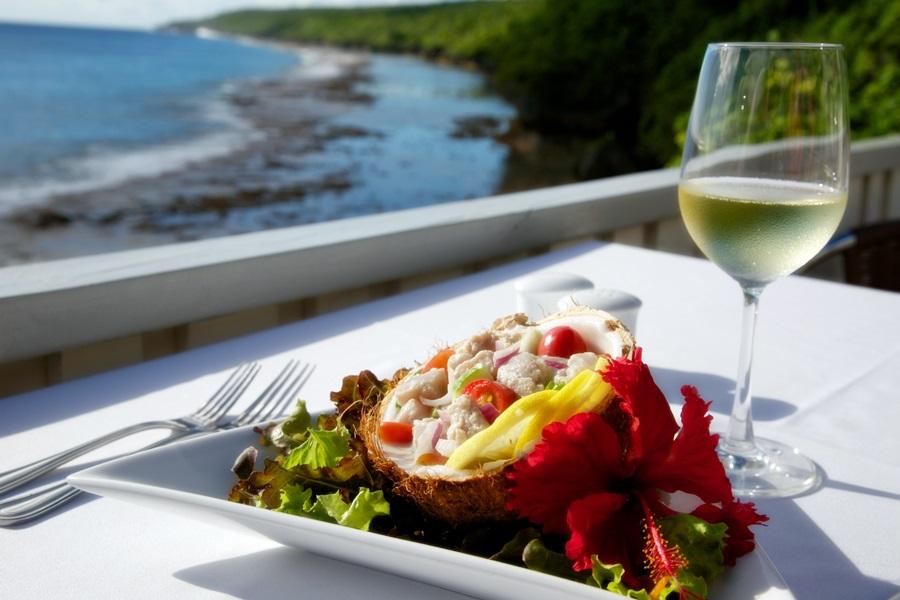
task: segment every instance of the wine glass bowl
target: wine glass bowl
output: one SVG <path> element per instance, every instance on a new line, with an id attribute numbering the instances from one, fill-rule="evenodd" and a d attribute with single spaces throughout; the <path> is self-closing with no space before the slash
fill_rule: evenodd
<path id="1" fill-rule="evenodd" d="M 753 436 L 750 383 L 754 331 L 759 297 L 768 283 L 790 274 L 814 257 L 838 228 L 846 207 L 849 164 L 846 70 L 841 46 L 828 44 L 711 43 L 705 55 L 687 131 L 678 193 L 681 215 L 691 237 L 706 256 L 740 284 L 744 297 L 744 318 L 734 405 L 726 435 L 720 440 L 719 453 L 737 495 L 779 497 L 805 492 L 819 481 L 815 465 L 789 446 Z"/>
<path id="2" fill-rule="evenodd" d="M 682 216 L 691 237 L 705 255 L 744 287 L 760 287 L 791 273 L 814 257 L 831 237 L 841 220 L 846 204 L 846 193 L 812 184 L 765 178 L 705 177 L 686 181 L 679 187 L 679 203 Z"/>

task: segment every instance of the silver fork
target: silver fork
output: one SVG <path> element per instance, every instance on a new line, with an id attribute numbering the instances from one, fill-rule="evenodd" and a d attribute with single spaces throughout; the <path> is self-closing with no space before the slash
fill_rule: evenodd
<path id="1" fill-rule="evenodd" d="M 0 473 L 0 495 L 18 488 L 26 483 L 63 465 L 78 457 L 96 449 L 137 433 L 157 429 L 168 429 L 177 434 L 213 429 L 216 423 L 230 409 L 253 380 L 260 368 L 257 363 L 246 363 L 239 366 L 210 398 L 192 413 L 176 419 L 148 421 L 123 428 L 28 464 Z"/>
<path id="2" fill-rule="evenodd" d="M 259 422 L 267 421 L 284 412 L 313 372 L 314 366 L 306 364 L 295 374 L 300 363 L 292 359 L 272 382 L 243 412 L 216 428 L 218 430 L 227 430 Z M 63 480 L 34 490 L 28 494 L 0 502 L 0 527 L 10 527 L 30 521 L 48 513 L 69 502 L 82 492 Z M 207 432 L 184 432 L 164 439 L 150 446 L 150 448 L 162 446 L 181 438 L 201 435 Z"/>

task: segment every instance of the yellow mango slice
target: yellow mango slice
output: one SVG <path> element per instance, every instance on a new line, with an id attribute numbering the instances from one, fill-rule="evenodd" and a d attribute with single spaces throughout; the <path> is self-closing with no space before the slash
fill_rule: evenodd
<path id="1" fill-rule="evenodd" d="M 528 424 L 530 417 L 558 392 L 553 390 L 545 390 L 523 397 L 498 416 L 490 426 L 468 439 L 453 452 L 446 463 L 447 467 L 458 470 L 463 470 L 480 466 L 489 461 L 512 458 L 514 448 L 523 428 Z"/>
<path id="2" fill-rule="evenodd" d="M 551 423 L 565 421 L 575 414 L 583 412 L 602 412 L 614 395 L 612 388 L 597 372 L 585 370 L 581 372 L 569 382 L 532 417 L 529 424 L 523 431 L 515 447 L 514 456 L 520 456 L 529 452 L 540 439 L 541 433 L 545 427 Z M 607 363 L 605 358 L 601 357 L 597 362 L 596 369 L 601 370 L 605 368 Z"/>
<path id="3" fill-rule="evenodd" d="M 505 411 L 489 426 L 459 446 L 449 458 L 446 464 L 450 469 L 463 470 L 479 467 L 491 462 L 510 460 L 529 452 L 539 440 L 544 427 L 552 422 L 563 421 L 580 412 L 602 412 L 614 395 L 613 388 L 598 374 L 606 368 L 608 361 L 605 357 L 599 357 L 594 370 L 585 370 L 577 375 L 559 391 L 546 390 L 521 398 Z"/>
<path id="4" fill-rule="evenodd" d="M 605 382 L 600 374 L 605 370 L 609 360 L 601 355 L 596 363 L 593 371 L 584 371 L 574 378 L 571 383 L 575 382 L 580 377 L 585 376 L 573 390 L 573 397 L 571 403 L 565 403 L 561 400 L 554 399 L 554 404 L 557 408 L 552 417 L 547 423 L 566 420 L 575 414 L 582 412 L 596 412 L 601 413 L 614 395 L 612 388 L 609 384 Z"/>

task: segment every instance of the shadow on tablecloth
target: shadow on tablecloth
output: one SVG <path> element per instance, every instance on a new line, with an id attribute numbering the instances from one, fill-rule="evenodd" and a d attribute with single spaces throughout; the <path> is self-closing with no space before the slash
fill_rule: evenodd
<path id="1" fill-rule="evenodd" d="M 671 403 L 682 404 L 682 397 L 679 390 L 685 384 L 695 386 L 705 400 L 712 401 L 711 411 L 726 416 L 730 415 L 735 387 L 735 380 L 710 373 L 691 372 L 651 366 L 651 371 L 656 382 Z M 789 402 L 772 398 L 754 396 L 752 403 L 753 420 L 758 421 L 775 421 L 789 416 L 797 411 L 797 407 Z"/>
<path id="2" fill-rule="evenodd" d="M 279 598 L 311 600 L 320 598 L 382 600 L 471 600 L 471 596 L 453 592 L 387 573 L 289 548 L 273 549 L 191 567 L 174 573 L 174 577 L 189 584 L 242 599 Z"/>
<path id="3" fill-rule="evenodd" d="M 793 499 L 761 499 L 754 502 L 760 511 L 770 517 L 767 526 L 755 528 L 757 539 L 798 599 L 811 598 L 818 600 L 877 599 L 889 599 L 900 592 L 900 585 L 866 575 L 854 563 L 806 513 Z M 891 499 L 900 500 L 900 495 L 885 491 L 829 479 L 820 466 L 821 488 L 830 488 Z M 840 518 L 840 510 L 853 510 L 852 504 L 834 510 L 834 518 Z M 872 531 L 860 531 L 860 535 L 880 535 Z M 881 535 L 894 535 L 894 532 L 882 532 Z M 885 557 L 890 561 L 896 557 Z"/>

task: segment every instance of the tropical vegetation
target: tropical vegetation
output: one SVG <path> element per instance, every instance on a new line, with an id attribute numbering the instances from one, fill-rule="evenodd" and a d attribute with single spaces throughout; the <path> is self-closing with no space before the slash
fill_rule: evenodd
<path id="1" fill-rule="evenodd" d="M 844 44 L 849 67 L 852 135 L 856 139 L 900 132 L 900 3 L 889 0 L 783 2 L 779 0 L 714 1 L 710 0 L 624 2 L 620 0 L 512 0 L 450 3 L 418 6 L 336 9 L 243 10 L 180 26 L 203 25 L 227 32 L 299 42 L 422 54 L 432 59 L 471 64 L 487 73 L 495 87 L 518 105 L 522 126 L 543 133 L 585 139 L 593 159 L 584 176 L 598 176 L 658 167 L 677 161 L 705 44 L 714 41 L 824 41 Z"/>

